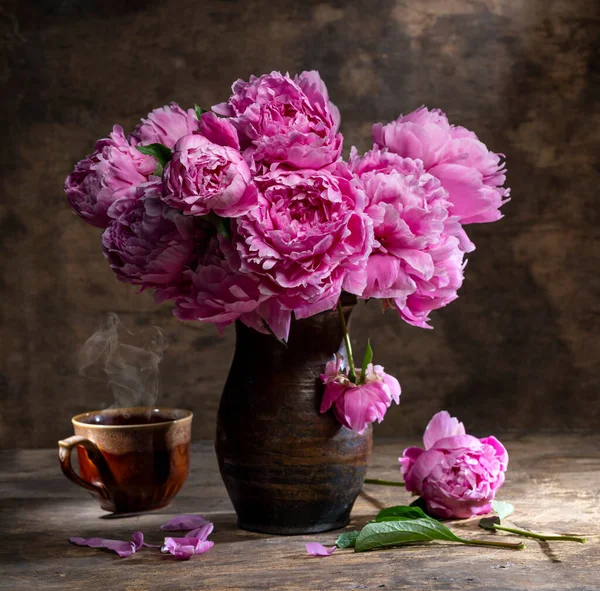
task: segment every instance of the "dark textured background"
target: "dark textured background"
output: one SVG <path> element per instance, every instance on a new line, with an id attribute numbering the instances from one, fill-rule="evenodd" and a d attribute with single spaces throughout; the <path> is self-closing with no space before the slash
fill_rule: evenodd
<path id="1" fill-rule="evenodd" d="M 0 207 L 1 276 L 0 446 L 49 446 L 70 432 L 70 415 L 112 402 L 104 387 L 76 376 L 76 352 L 106 311 L 115 310 L 131 328 L 157 324 L 169 334 L 172 343 L 162 364 L 163 403 L 195 410 L 195 438 L 212 438 L 216 408 L 233 349 L 233 330 L 221 338 L 210 325 L 181 324 L 170 316 L 169 306 L 157 307 L 151 297 L 115 280 L 101 254 L 98 231 L 72 215 L 62 195 L 62 182 L 70 170 L 117 121 L 129 131 L 148 110 L 171 101 L 208 106 L 226 99 L 234 79 L 277 70 L 319 69 L 341 111 L 346 147 L 369 148 L 371 122 L 390 120 L 423 104 L 444 109 L 452 121 L 473 129 L 493 150 L 506 153 L 513 196 L 500 223 L 469 228 L 478 250 L 471 255 L 460 300 L 433 315 L 434 331 L 411 328 L 390 312 L 383 316 L 375 303 L 360 307 L 354 317 L 353 340 L 362 345 L 370 334 L 378 362 L 397 375 L 403 386 L 402 405 L 392 408 L 376 433 L 388 435 L 420 431 L 433 412 L 447 407 L 475 431 L 600 428 L 599 380 L 600 376 L 600 210 L 598 202 L 600 4 L 595 0 L 354 0 L 343 2 L 151 0 L 41 0 L 0 3 L 3 101 L 1 128 L 2 203 Z"/>

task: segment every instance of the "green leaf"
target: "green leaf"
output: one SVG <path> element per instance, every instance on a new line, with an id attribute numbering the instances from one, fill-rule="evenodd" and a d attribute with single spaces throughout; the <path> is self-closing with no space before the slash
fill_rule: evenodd
<path id="1" fill-rule="evenodd" d="M 452 531 L 438 521 L 427 518 L 378 522 L 367 524 L 360 533 L 355 543 L 355 551 L 360 552 L 382 547 L 395 546 L 416 542 L 427 542 L 435 540 L 464 543 Z"/>
<path id="2" fill-rule="evenodd" d="M 426 501 L 421 497 L 419 497 L 413 501 L 409 506 L 411 507 L 415 507 L 420 508 L 427 516 L 427 512 Z"/>
<path id="3" fill-rule="evenodd" d="M 493 510 L 498 516 L 501 522 L 503 520 L 514 512 L 514 508 L 512 504 L 503 501 L 493 500 L 491 504 Z"/>
<path id="4" fill-rule="evenodd" d="M 433 519 L 424 513 L 422 509 L 418 507 L 402 506 L 394 506 L 380 511 L 375 518 L 375 522 L 389 521 L 407 519 Z"/>
<path id="5" fill-rule="evenodd" d="M 197 118 L 200 119 L 202 115 L 208 111 L 195 104 L 194 107 Z"/>
<path id="6" fill-rule="evenodd" d="M 208 215 L 204 216 L 207 221 L 217 230 L 217 232 L 229 240 L 231 238 L 230 219 L 221 217 L 211 211 Z"/>
<path id="7" fill-rule="evenodd" d="M 373 357 L 373 353 L 369 339 L 366 346 L 365 353 L 363 359 L 361 375 L 360 384 L 364 384 L 366 380 L 366 375 L 367 367 L 372 361 Z"/>
<path id="8" fill-rule="evenodd" d="M 146 146 L 137 146 L 138 151 L 139 151 L 143 154 L 155 157 L 162 168 L 171 160 L 172 154 L 170 149 L 166 146 L 160 143 L 154 143 Z"/>
<path id="9" fill-rule="evenodd" d="M 499 525 L 501 521 L 499 516 L 492 516 L 494 517 L 482 518 L 479 522 L 479 527 L 488 530 L 492 531 L 496 531 L 495 525 Z"/>
<path id="10" fill-rule="evenodd" d="M 337 537 L 336 544 L 338 548 L 347 548 L 354 547 L 357 539 L 360 533 L 359 531 L 352 531 L 350 532 L 346 532 Z"/>

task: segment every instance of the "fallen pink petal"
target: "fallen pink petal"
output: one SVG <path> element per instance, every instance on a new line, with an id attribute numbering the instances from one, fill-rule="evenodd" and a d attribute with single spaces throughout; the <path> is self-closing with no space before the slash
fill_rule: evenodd
<path id="1" fill-rule="evenodd" d="M 142 533 L 138 531 L 132 535 L 132 541 L 125 541 L 108 539 L 96 537 L 94 538 L 88 538 L 72 537 L 68 540 L 74 544 L 81 546 L 85 546 L 93 548 L 104 548 L 115 552 L 121 557 L 127 557 L 132 555 L 140 548 L 145 545 L 143 541 L 144 537 Z"/>
<path id="2" fill-rule="evenodd" d="M 182 514 L 171 519 L 166 523 L 160 526 L 161 531 L 187 531 L 200 528 L 209 523 L 210 523 L 204 516 L 200 515 Z"/>
<path id="3" fill-rule="evenodd" d="M 316 542 L 306 543 L 306 549 L 308 554 L 312 556 L 328 556 L 332 555 L 335 551 L 337 547 L 335 545 L 330 548 L 328 548 L 321 544 Z"/>
<path id="4" fill-rule="evenodd" d="M 211 521 L 199 528 L 195 529 L 188 532 L 185 537 L 188 538 L 197 538 L 206 541 L 208 537 L 214 529 L 214 525 Z"/>
<path id="5" fill-rule="evenodd" d="M 178 538 L 166 537 L 161 552 L 171 554 L 176 558 L 182 560 L 187 560 L 196 554 L 203 554 L 212 548 L 215 542 L 190 537 Z"/>

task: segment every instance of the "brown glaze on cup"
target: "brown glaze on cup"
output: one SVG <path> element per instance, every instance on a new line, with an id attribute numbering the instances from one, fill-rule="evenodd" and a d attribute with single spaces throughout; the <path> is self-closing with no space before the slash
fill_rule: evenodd
<path id="1" fill-rule="evenodd" d="M 103 510 L 118 513 L 127 513 L 151 510 L 166 506 L 183 486 L 189 470 L 192 413 L 186 410 L 165 408 L 141 407 L 137 408 L 111 409 L 84 413 L 72 418 L 75 436 L 58 442 L 60 464 L 65 475 L 75 483 L 85 488 L 99 501 Z M 71 452 L 76 446 L 81 475 L 76 474 L 71 464 Z"/>

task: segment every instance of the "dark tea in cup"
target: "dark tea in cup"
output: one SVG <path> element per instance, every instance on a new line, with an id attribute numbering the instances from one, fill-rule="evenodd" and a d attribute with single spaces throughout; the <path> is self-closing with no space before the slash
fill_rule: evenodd
<path id="1" fill-rule="evenodd" d="M 90 492 L 99 500 L 102 509 L 117 513 L 127 513 L 151 510 L 166 506 L 183 486 L 189 470 L 192 412 L 180 409 L 140 407 L 134 408 L 110 409 L 85 413 L 73 417 L 74 436 L 59 442 L 59 458 L 62 470 L 67 477 Z M 77 448 L 80 475 L 71 466 L 71 455 L 73 448 Z"/>

